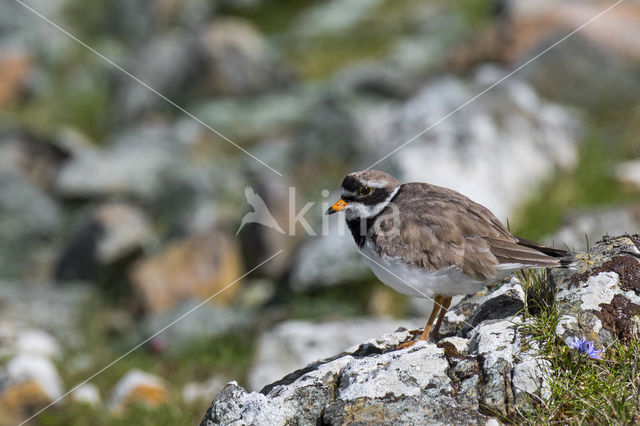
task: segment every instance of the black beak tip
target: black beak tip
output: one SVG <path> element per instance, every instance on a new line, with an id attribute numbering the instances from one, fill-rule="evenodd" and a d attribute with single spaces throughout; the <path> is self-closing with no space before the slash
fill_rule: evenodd
<path id="1" fill-rule="evenodd" d="M 333 207 L 329 207 L 325 213 L 325 215 L 330 215 L 337 212 Z"/>

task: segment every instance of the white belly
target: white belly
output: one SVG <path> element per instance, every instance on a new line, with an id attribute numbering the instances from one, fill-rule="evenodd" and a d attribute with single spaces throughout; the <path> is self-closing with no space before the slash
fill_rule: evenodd
<path id="1" fill-rule="evenodd" d="M 442 295 L 446 297 L 467 294 L 472 294 L 483 288 L 489 282 L 476 280 L 466 275 L 458 268 L 453 266 L 434 271 L 428 271 L 410 266 L 396 258 L 381 259 L 374 249 L 366 243 L 362 250 L 366 261 L 376 277 L 386 285 L 403 294 L 415 297 L 432 299 L 435 295 Z M 519 269 L 521 265 L 507 264 L 499 267 L 499 273 L 496 280 L 504 277 L 513 271 Z"/>

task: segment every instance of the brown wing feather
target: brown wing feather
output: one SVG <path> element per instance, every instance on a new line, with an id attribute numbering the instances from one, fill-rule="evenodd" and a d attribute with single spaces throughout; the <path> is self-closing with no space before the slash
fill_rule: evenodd
<path id="1" fill-rule="evenodd" d="M 533 243 L 513 236 L 489 210 L 455 191 L 423 183 L 403 184 L 392 204 L 377 217 L 370 231 L 370 236 L 379 248 L 379 255 L 384 258 L 389 257 L 401 257 L 410 265 L 435 271 L 455 264 L 468 275 L 483 282 L 496 276 L 496 267 L 503 263 L 519 263 L 532 266 L 560 266 L 560 261 L 544 252 Z"/>

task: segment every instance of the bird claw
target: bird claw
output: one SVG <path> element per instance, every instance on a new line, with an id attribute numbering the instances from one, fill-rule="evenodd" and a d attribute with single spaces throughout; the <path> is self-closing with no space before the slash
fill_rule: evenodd
<path id="1" fill-rule="evenodd" d="M 437 342 L 439 339 L 439 335 L 436 335 L 430 334 L 429 337 L 425 338 L 421 336 L 416 339 L 412 340 L 399 344 L 396 348 L 396 350 L 400 350 L 405 349 L 411 347 L 417 343 L 419 341 L 425 341 L 430 342 L 428 341 L 433 340 Z"/>
<path id="2" fill-rule="evenodd" d="M 411 347 L 415 344 L 417 340 L 412 340 L 399 344 L 396 348 L 396 350 L 400 350 L 405 349 Z"/>

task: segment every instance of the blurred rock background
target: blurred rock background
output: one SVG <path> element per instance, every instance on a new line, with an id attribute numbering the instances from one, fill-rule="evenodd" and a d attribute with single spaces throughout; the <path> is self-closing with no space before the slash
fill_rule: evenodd
<path id="1" fill-rule="evenodd" d="M 138 0 L 54 1 L 30 0 L 29 6 L 282 174 L 277 175 L 113 65 L 94 54 L 13 0 L 0 4 L 0 420 L 13 425 L 72 389 L 72 394 L 38 416 L 32 424 L 170 424 L 196 423 L 217 392 L 231 379 L 253 390 L 297 367 L 401 326 L 420 326 L 430 306 L 405 299 L 377 282 L 356 254 L 336 214 L 324 229 L 321 217 L 347 172 L 367 167 L 410 139 L 414 141 L 376 165 L 403 180 L 420 180 L 451 187 L 488 206 L 520 236 L 581 250 L 606 233 L 638 232 L 640 225 L 640 2 L 628 0 L 537 59 L 527 62 L 613 3 L 606 1 L 495 0 L 491 1 L 345 0 Z M 252 210 L 244 196 L 249 185 L 264 201 L 284 233 L 251 223 L 235 235 L 243 216 Z M 425 133 L 421 132 L 525 63 L 525 67 Z M 76 385 L 151 335 L 150 341 L 76 390 Z M 289 220 L 311 203 L 303 216 L 316 235 L 312 236 L 299 222 L 290 233 Z M 231 283 L 281 249 L 280 255 L 226 289 Z M 160 334 L 153 335 L 182 316 L 181 320 Z M 289 186 L 295 188 L 294 204 L 290 204 Z"/>

